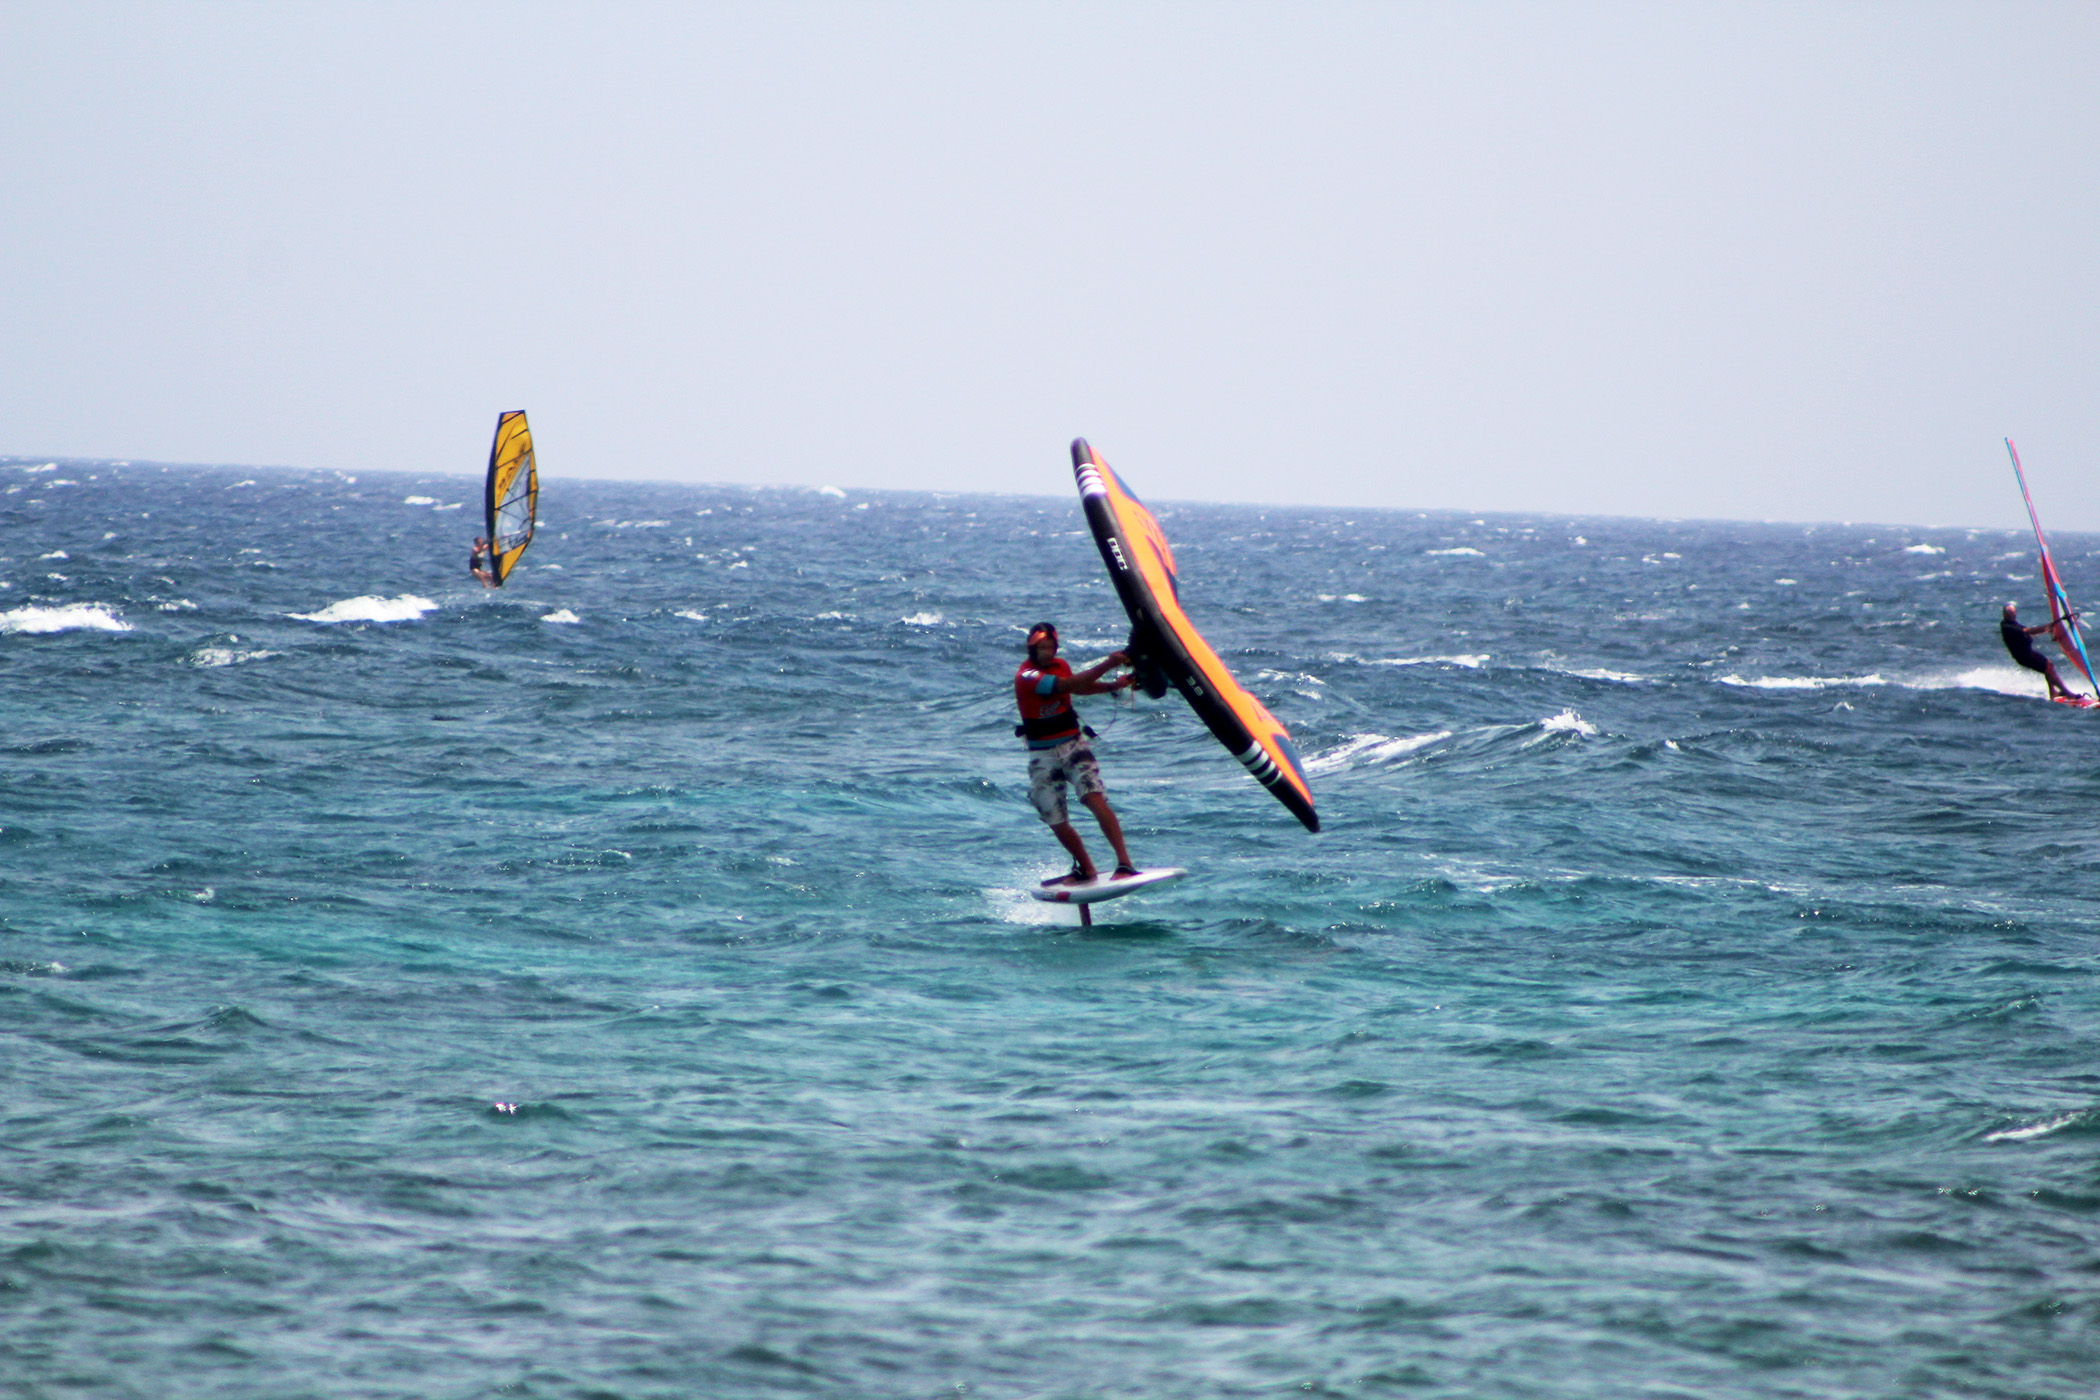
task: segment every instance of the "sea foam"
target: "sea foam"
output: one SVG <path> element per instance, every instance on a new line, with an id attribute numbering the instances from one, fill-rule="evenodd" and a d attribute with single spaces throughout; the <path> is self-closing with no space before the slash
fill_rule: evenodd
<path id="1" fill-rule="evenodd" d="M 1452 730 L 1439 731 L 1397 738 L 1380 734 L 1355 734 L 1339 747 L 1308 758 L 1304 766 L 1310 772 L 1334 772 L 1368 764 L 1385 763 L 1435 743 L 1452 737 Z"/>
<path id="2" fill-rule="evenodd" d="M 27 606 L 0 613 L 0 632 L 11 633 L 47 634 L 75 630 L 93 630 L 111 632 L 128 632 L 134 628 L 106 607 L 94 604 L 70 604 L 58 606 Z"/>
<path id="3" fill-rule="evenodd" d="M 434 601 L 411 594 L 405 594 L 395 598 L 366 595 L 334 602 L 314 613 L 292 613 L 287 615 L 297 619 L 328 624 L 350 622 L 394 622 L 416 620 L 439 605 Z"/>

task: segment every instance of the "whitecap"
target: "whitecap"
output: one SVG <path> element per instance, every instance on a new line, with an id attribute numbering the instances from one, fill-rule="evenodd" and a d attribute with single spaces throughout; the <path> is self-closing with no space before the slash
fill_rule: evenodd
<path id="1" fill-rule="evenodd" d="M 2080 1121 L 2086 1116 L 2085 1111 L 2075 1111 L 2062 1114 L 2035 1124 L 2013 1129 L 2002 1130 L 1985 1135 L 1983 1142 L 2018 1141 L 2031 1140 L 2057 1131 Z"/>
<path id="2" fill-rule="evenodd" d="M 40 561 L 47 560 L 69 560 L 69 554 L 62 550 L 57 550 L 37 556 Z"/>
<path id="3" fill-rule="evenodd" d="M 582 620 L 571 610 L 564 608 L 541 617 L 542 622 L 561 624 L 576 624 Z"/>
<path id="4" fill-rule="evenodd" d="M 171 612 L 184 611 L 197 611 L 197 604 L 187 599 L 176 599 L 160 602 L 157 606 L 158 610 Z"/>
<path id="5" fill-rule="evenodd" d="M 1931 555 L 1937 555 L 1947 553 L 1944 548 L 1925 543 L 1907 546 L 1903 552 L 1912 554 Z"/>
<path id="6" fill-rule="evenodd" d="M 91 604 L 74 604 L 56 607 L 27 606 L 0 613 L 0 633 L 48 634 L 72 630 L 95 630 L 111 632 L 129 632 L 133 627 L 105 607 Z"/>
<path id="7" fill-rule="evenodd" d="M 903 623 L 916 626 L 933 626 L 942 624 L 944 620 L 942 614 L 935 612 L 920 612 L 900 619 Z"/>
<path id="8" fill-rule="evenodd" d="M 403 504 L 417 506 L 429 506 L 434 505 L 438 502 L 435 497 L 419 495 L 412 495 L 405 498 Z"/>
<path id="9" fill-rule="evenodd" d="M 704 621 L 708 620 L 704 610 L 684 609 L 675 611 L 674 616 L 696 621 Z"/>
<path id="10" fill-rule="evenodd" d="M 1568 732 L 1588 736 L 1596 736 L 1599 731 L 1595 725 L 1583 719 L 1571 709 L 1565 709 L 1558 714 L 1547 718 L 1541 721 L 1541 728 L 1547 732 Z"/>
<path id="11" fill-rule="evenodd" d="M 1372 658 L 1368 664 L 1398 666 L 1448 664 L 1479 670 L 1490 658 L 1489 654 L 1455 654 L 1457 655 L 1402 658 Z"/>
<path id="12" fill-rule="evenodd" d="M 1378 734 L 1354 734 L 1338 748 L 1307 758 L 1305 766 L 1309 772 L 1329 772 L 1354 767 L 1360 762 L 1384 762 L 1451 737 L 1452 731 L 1444 730 L 1425 734 L 1395 738 Z"/>
<path id="13" fill-rule="evenodd" d="M 1425 555 L 1434 556 L 1460 556 L 1485 557 L 1483 551 L 1470 547 L 1461 546 L 1447 549 L 1435 549 L 1424 551 Z"/>
<path id="14" fill-rule="evenodd" d="M 260 649 L 242 651 L 223 647 L 201 647 L 187 658 L 191 663 L 201 668 L 216 668 L 275 656 L 283 654 L 274 650 Z"/>
<path id="15" fill-rule="evenodd" d="M 1763 677 L 1747 678 L 1732 674 L 1717 678 L 1721 684 L 1741 687 L 1780 690 L 1818 690 L 1831 687 L 1854 687 L 1881 686 L 1889 683 L 1884 677 L 1876 673 L 1861 677 Z"/>
<path id="16" fill-rule="evenodd" d="M 433 513 L 462 509 L 464 502 L 449 503 L 451 504 L 437 505 L 433 507 Z"/>
<path id="17" fill-rule="evenodd" d="M 818 488 L 817 494 L 844 499 L 846 491 L 831 485 L 825 485 Z"/>
<path id="18" fill-rule="evenodd" d="M 320 623 L 409 621 L 437 608 L 437 602 L 414 595 L 403 594 L 398 599 L 367 595 L 335 602 L 315 613 L 290 613 L 293 618 Z"/>
<path id="19" fill-rule="evenodd" d="M 1797 586 L 1797 580 L 1790 578 L 1777 578 L 1773 582 L 1779 586 Z"/>
<path id="20" fill-rule="evenodd" d="M 1582 678 L 1630 684 L 1644 682 L 1646 678 L 1638 674 L 1615 671 L 1604 668 L 1589 668 L 1572 671 L 1567 673 Z"/>

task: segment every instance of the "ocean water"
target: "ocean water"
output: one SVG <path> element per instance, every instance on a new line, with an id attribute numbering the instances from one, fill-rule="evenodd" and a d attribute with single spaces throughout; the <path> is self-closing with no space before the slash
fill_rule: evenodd
<path id="1" fill-rule="evenodd" d="M 0 481 L 0 1396 L 21 1397 L 2089 1396 L 2100 1354 L 2100 959 L 2095 957 L 2100 716 L 2051 705 L 1997 644 L 1998 603 L 2040 604 L 2027 542 L 2003 532 L 1153 505 L 1178 548 L 1188 610 L 1307 755 L 1325 830 L 1307 835 L 1173 699 L 1085 702 L 1110 790 L 1141 862 L 1192 868 L 1173 889 L 1104 906 L 1093 928 L 1020 892 L 1062 862 L 1029 806 L 1008 687 L 1028 622 L 1057 618 L 1076 661 L 1119 641 L 1119 614 L 1053 443 L 1027 496 L 875 494 L 546 481 L 540 537 L 508 588 L 484 591 L 465 572 L 480 485 L 462 478 L 12 460 Z M 2058 540 L 2073 596 L 2100 593 L 2100 541 Z"/>

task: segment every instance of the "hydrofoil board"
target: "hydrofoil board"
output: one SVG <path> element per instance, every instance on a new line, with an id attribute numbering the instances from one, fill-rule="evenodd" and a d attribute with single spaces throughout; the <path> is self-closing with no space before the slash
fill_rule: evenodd
<path id="1" fill-rule="evenodd" d="M 1055 903 L 1088 904 L 1119 897 L 1150 887 L 1163 885 L 1183 878 L 1188 872 L 1182 868 L 1155 868 L 1120 878 L 1110 875 L 1098 875 L 1092 880 L 1083 883 L 1039 886 L 1029 892 L 1038 900 Z"/>

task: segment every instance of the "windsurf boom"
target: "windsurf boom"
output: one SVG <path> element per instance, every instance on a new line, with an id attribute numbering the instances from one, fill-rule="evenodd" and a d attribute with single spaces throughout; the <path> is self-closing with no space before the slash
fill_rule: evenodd
<path id="1" fill-rule="evenodd" d="M 2096 694 L 2100 696 L 2100 680 L 2096 680 L 2093 667 L 2077 628 L 2077 620 L 2054 563 L 2024 478 L 2024 472 L 2013 441 L 2007 437 L 2006 444 L 2037 541 L 2042 579 L 2050 608 L 2050 632 L 2063 654 L 2076 665 Z"/>
<path id="2" fill-rule="evenodd" d="M 501 586 L 532 540 L 536 525 L 537 477 L 531 434 L 524 411 L 506 411 L 500 414 L 492 444 L 485 489 L 486 530 L 491 552 L 491 575 L 495 584 Z"/>
<path id="3" fill-rule="evenodd" d="M 1156 699 L 1172 683 L 1216 737 L 1309 831 L 1319 831 L 1319 822 L 1301 761 L 1284 725 L 1240 685 L 1184 613 L 1179 602 L 1177 569 L 1169 544 L 1157 521 L 1083 438 L 1072 442 L 1072 460 L 1085 513 L 1107 568 L 1132 623 L 1129 649 L 1141 686 Z"/>

